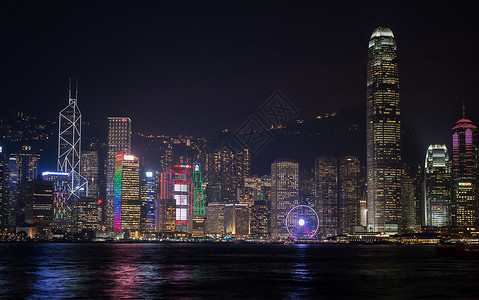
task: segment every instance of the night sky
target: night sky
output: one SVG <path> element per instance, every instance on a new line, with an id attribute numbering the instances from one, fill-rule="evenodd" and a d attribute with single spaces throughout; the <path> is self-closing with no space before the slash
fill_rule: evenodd
<path id="1" fill-rule="evenodd" d="M 19 110 L 47 119 L 56 120 L 60 109 L 67 105 L 68 77 L 79 78 L 79 105 L 85 119 L 106 132 L 106 116 L 124 115 L 132 117 L 133 131 L 155 134 L 209 136 L 225 128 L 235 129 L 252 114 L 276 90 L 280 90 L 300 111 L 302 118 L 366 104 L 366 68 L 368 40 L 377 26 L 390 27 L 395 34 L 398 46 L 402 114 L 403 120 L 424 137 L 426 143 L 449 143 L 451 128 L 461 116 L 462 100 L 466 105 L 466 114 L 474 123 L 479 124 L 479 28 L 472 2 L 455 1 L 446 6 L 435 2 L 421 6 L 412 3 L 399 5 L 394 1 L 352 3 L 331 1 L 326 4 L 301 2 L 209 1 L 127 1 L 57 1 L 3 1 L 0 5 L 1 39 L 1 68 L 0 91 L 2 114 Z"/>

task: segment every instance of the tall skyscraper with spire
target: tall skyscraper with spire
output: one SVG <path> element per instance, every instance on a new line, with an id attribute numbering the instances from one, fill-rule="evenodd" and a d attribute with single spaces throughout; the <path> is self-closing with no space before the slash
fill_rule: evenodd
<path id="1" fill-rule="evenodd" d="M 477 149 L 477 136 L 476 134 L 477 128 L 470 120 L 465 118 L 465 110 L 463 106 L 463 117 L 452 129 L 453 148 L 452 171 L 453 182 L 452 213 L 452 218 L 453 226 L 461 228 L 474 227 L 477 225 L 478 213 L 478 186 Z"/>
<path id="2" fill-rule="evenodd" d="M 393 233 L 397 232 L 401 226 L 400 213 L 401 177 L 400 106 L 397 54 L 396 42 L 393 33 L 389 28 L 379 27 L 372 34 L 369 43 L 367 73 L 367 189 L 368 223 L 369 230 Z"/>
<path id="3" fill-rule="evenodd" d="M 68 183 L 68 191 L 67 204 L 70 205 L 72 201 L 86 196 L 88 187 L 87 181 L 85 179 L 80 173 L 81 143 L 81 134 L 82 116 L 77 104 L 78 92 L 78 78 L 76 81 L 76 90 L 73 98 L 71 87 L 71 81 L 70 79 L 69 94 L 69 103 L 59 114 L 59 127 L 58 150 L 58 154 L 57 171 L 67 173 L 69 174 Z"/>

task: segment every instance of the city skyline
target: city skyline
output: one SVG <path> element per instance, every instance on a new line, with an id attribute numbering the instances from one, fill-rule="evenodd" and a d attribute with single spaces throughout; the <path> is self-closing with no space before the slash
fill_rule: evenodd
<path id="1" fill-rule="evenodd" d="M 106 117 L 114 115 L 129 115 L 135 124 L 134 131 L 157 134 L 209 136 L 225 128 L 236 129 L 274 90 L 281 90 L 299 110 L 301 118 L 312 117 L 316 114 L 336 112 L 344 107 L 363 106 L 366 62 L 364 41 L 377 26 L 390 27 L 395 34 L 400 48 L 398 58 L 400 71 L 402 121 L 416 130 L 425 140 L 425 146 L 434 143 L 449 143 L 450 128 L 461 111 L 462 100 L 466 105 L 466 114 L 474 123 L 478 118 L 475 87 L 478 81 L 473 71 L 479 62 L 473 52 L 476 35 L 467 4 L 448 10 L 438 7 L 418 6 L 413 12 L 400 5 L 395 8 L 394 13 L 384 14 L 391 8 L 387 5 L 359 7 L 352 3 L 344 9 L 330 3 L 322 11 L 313 10 L 308 4 L 266 3 L 254 5 L 240 5 L 216 3 L 212 6 L 187 5 L 180 14 L 177 6 L 147 2 L 130 9 L 122 2 L 113 4 L 103 3 L 93 9 L 87 4 L 68 4 L 40 7 L 34 4 L 27 6 L 4 4 L 4 11 L 12 12 L 4 21 L 16 26 L 5 26 L 10 47 L 6 51 L 5 71 L 1 83 L 2 97 L 9 100 L 4 107 L 6 111 L 23 110 L 29 113 L 35 112 L 45 119 L 53 119 L 54 113 L 46 107 L 63 107 L 69 77 L 80 78 L 80 95 L 78 100 L 85 120 L 100 128 L 106 124 Z M 172 113 L 179 102 L 185 109 L 184 115 L 189 121 L 173 126 L 176 114 Z M 30 41 L 37 45 L 35 51 L 21 47 Z M 405 23 L 402 16 L 407 10 L 409 17 Z M 53 24 L 43 19 L 52 16 Z M 41 12 L 41 20 L 32 12 Z M 330 17 L 323 11 L 331 11 Z"/>

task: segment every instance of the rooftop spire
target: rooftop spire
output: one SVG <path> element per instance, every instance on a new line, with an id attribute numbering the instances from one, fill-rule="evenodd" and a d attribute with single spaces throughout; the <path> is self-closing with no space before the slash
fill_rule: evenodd
<path id="1" fill-rule="evenodd" d="M 465 108 L 464 99 L 463 102 L 462 109 L 463 119 L 465 119 Z"/>

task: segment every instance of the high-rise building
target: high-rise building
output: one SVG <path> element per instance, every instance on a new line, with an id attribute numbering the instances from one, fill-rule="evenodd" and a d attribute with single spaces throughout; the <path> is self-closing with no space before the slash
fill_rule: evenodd
<path id="1" fill-rule="evenodd" d="M 53 182 L 53 207 L 52 228 L 56 230 L 68 231 L 72 229 L 72 218 L 71 212 L 74 204 L 77 199 L 68 199 L 70 193 L 69 186 L 70 174 L 63 172 L 43 172 L 42 175 L 43 180 Z"/>
<path id="2" fill-rule="evenodd" d="M 314 174 L 315 172 L 316 206 L 319 219 L 319 231 L 321 234 L 329 236 L 338 234 L 339 220 L 338 193 L 338 159 L 333 157 L 319 157 L 315 159 Z"/>
<path id="3" fill-rule="evenodd" d="M 81 173 L 83 177 L 84 177 L 88 184 L 88 198 L 99 198 L 99 189 L 100 191 L 99 184 L 99 158 L 98 151 L 83 151 L 81 155 Z"/>
<path id="4" fill-rule="evenodd" d="M 73 229 L 76 232 L 80 232 L 83 230 L 91 231 L 92 230 L 101 230 L 102 226 L 102 200 L 95 198 L 81 198 L 76 201 L 73 207 L 72 214 L 72 218 L 74 226 Z"/>
<path id="5" fill-rule="evenodd" d="M 338 162 L 339 176 L 338 202 L 339 222 L 339 231 L 342 233 L 353 233 L 353 228 L 360 225 L 360 202 L 361 198 L 360 175 L 360 165 L 359 158 L 354 156 L 347 156 L 345 157 L 339 158 Z"/>
<path id="6" fill-rule="evenodd" d="M 86 180 L 80 173 L 81 151 L 81 136 L 82 116 L 77 104 L 78 94 L 78 79 L 76 82 L 76 87 L 75 98 L 72 97 L 71 86 L 71 82 L 70 80 L 69 97 L 69 103 L 59 114 L 59 126 L 57 171 L 67 173 L 69 174 L 68 185 L 68 201 L 72 201 L 84 196 L 85 196 L 88 190 L 88 185 Z"/>
<path id="7" fill-rule="evenodd" d="M 452 218 L 453 226 L 461 228 L 472 227 L 477 226 L 478 212 L 478 179 L 477 156 L 477 137 L 476 135 L 477 127 L 463 115 L 463 117 L 452 129 L 453 150 L 452 169 L 452 188 L 453 192 L 452 203 Z"/>
<path id="8" fill-rule="evenodd" d="M 131 233 L 139 233 L 140 229 L 140 174 L 138 157 L 126 154 L 122 151 L 118 151 L 117 153 L 115 169 L 114 200 L 114 231 L 127 231 Z"/>
<path id="9" fill-rule="evenodd" d="M 17 162 L 15 157 L 9 157 L 8 160 L 7 170 L 6 177 L 6 188 L 5 192 L 7 193 L 8 201 L 6 209 L 7 211 L 7 216 L 8 232 L 15 232 L 16 222 L 16 216 L 18 205 L 18 195 L 19 191 L 18 182 L 18 169 Z"/>
<path id="10" fill-rule="evenodd" d="M 50 231 L 53 218 L 53 196 L 54 184 L 52 181 L 36 180 L 27 182 L 25 200 L 26 204 L 25 211 L 25 222 L 38 227 L 38 233 L 43 234 L 48 234 Z"/>
<path id="11" fill-rule="evenodd" d="M 104 226 L 110 231 L 114 229 L 114 188 L 115 170 L 116 156 L 118 151 L 124 151 L 125 154 L 130 154 L 131 150 L 131 119 L 126 117 L 108 117 L 108 145 L 106 167 L 106 173 L 107 177 L 106 186 L 106 199 L 104 209 Z"/>
<path id="12" fill-rule="evenodd" d="M 6 155 L 0 151 L 0 235 L 8 230 L 8 202 L 7 181 L 6 182 L 7 177 L 7 173 L 8 163 Z"/>
<path id="13" fill-rule="evenodd" d="M 427 150 L 425 161 L 424 176 L 425 196 L 424 201 L 425 213 L 424 217 L 426 226 L 440 227 L 449 226 L 451 225 L 451 169 L 451 165 L 447 148 L 445 145 L 430 145 Z"/>
<path id="14" fill-rule="evenodd" d="M 250 209 L 248 204 L 241 204 L 229 203 L 225 204 L 224 213 L 224 224 L 225 234 L 231 236 L 240 237 L 244 237 L 249 236 L 250 232 Z"/>
<path id="15" fill-rule="evenodd" d="M 18 191 L 20 195 L 21 190 L 25 188 L 27 182 L 37 179 L 38 171 L 38 166 L 40 158 L 40 154 L 36 153 L 32 151 L 31 146 L 22 146 L 20 151 L 16 153 L 11 154 L 10 157 L 14 160 L 16 164 L 17 174 L 17 184 L 19 189 Z"/>
<path id="16" fill-rule="evenodd" d="M 251 208 L 251 225 L 250 223 L 251 231 L 251 235 L 254 237 L 268 237 L 270 234 L 270 214 L 268 202 L 263 200 L 259 200 L 254 202 L 254 204 Z"/>
<path id="17" fill-rule="evenodd" d="M 271 168 L 271 225 L 272 237 L 277 238 L 285 238 L 290 237 L 286 227 L 286 217 L 290 210 L 299 203 L 299 165 L 296 161 L 290 160 L 284 160 L 278 159 L 272 163 Z"/>
<path id="18" fill-rule="evenodd" d="M 142 179 L 141 190 L 141 231 L 145 233 L 152 233 L 156 231 L 156 198 L 158 194 L 156 190 L 156 177 L 155 179 L 156 172 L 146 171 Z"/>
<path id="19" fill-rule="evenodd" d="M 191 176 L 191 165 L 176 165 L 170 170 L 169 175 L 170 175 L 169 182 L 171 186 L 169 196 L 175 200 L 176 204 L 175 214 L 176 214 L 175 221 L 175 232 L 188 232 L 188 221 L 191 217 L 192 213 L 193 191 L 193 184 Z"/>
<path id="20" fill-rule="evenodd" d="M 388 28 L 379 27 L 372 34 L 369 42 L 368 53 L 367 82 L 367 176 L 368 226 L 371 230 L 379 232 L 397 233 L 401 226 L 400 218 L 401 175 L 402 171 L 401 160 L 400 127 L 400 105 L 397 54 L 396 42 L 392 31 Z"/>
<path id="21" fill-rule="evenodd" d="M 236 194 L 238 188 L 243 186 L 245 178 L 250 174 L 250 155 L 248 149 L 246 148 L 239 151 L 232 151 L 231 149 L 223 148 L 213 154 L 213 160 L 212 158 L 213 167 L 210 169 L 214 176 L 209 176 L 221 184 L 222 192 L 221 201 L 234 202 L 237 198 Z"/>
<path id="22" fill-rule="evenodd" d="M 190 231 L 193 237 L 205 237 L 205 222 L 206 216 L 204 195 L 203 191 L 202 172 L 200 163 L 193 163 L 193 192 L 192 215 L 191 220 Z"/>
<path id="23" fill-rule="evenodd" d="M 206 221 L 205 230 L 206 234 L 216 236 L 223 236 L 225 232 L 224 224 L 225 212 L 225 203 L 215 202 L 209 202 L 206 208 Z"/>

